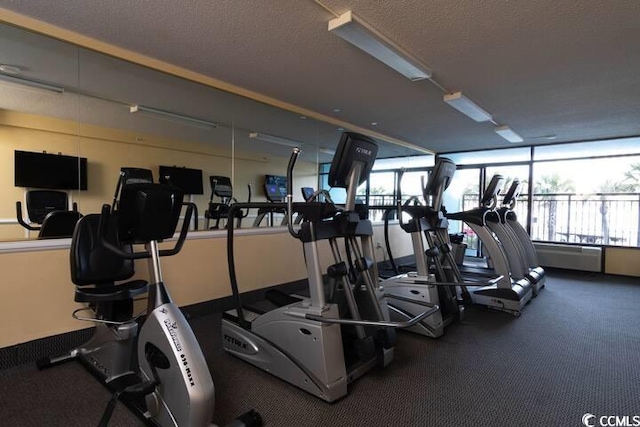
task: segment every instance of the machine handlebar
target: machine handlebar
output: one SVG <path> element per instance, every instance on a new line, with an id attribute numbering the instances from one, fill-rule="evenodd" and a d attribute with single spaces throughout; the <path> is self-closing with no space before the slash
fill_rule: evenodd
<path id="1" fill-rule="evenodd" d="M 296 162 L 301 151 L 299 147 L 295 147 L 292 152 L 287 168 L 287 220 L 288 218 L 287 224 L 289 232 L 293 237 L 298 238 L 299 233 L 294 230 L 293 225 L 294 224 L 293 217 L 293 172 Z"/>
<path id="2" fill-rule="evenodd" d="M 102 208 L 98 228 L 98 238 L 102 246 L 119 256 L 126 259 L 146 259 L 151 257 L 150 252 L 127 252 L 107 241 L 105 237 L 107 234 L 107 226 L 111 213 L 111 206 L 105 203 Z M 191 203 L 182 203 L 183 206 L 186 206 L 186 211 L 179 236 L 176 243 L 172 249 L 164 249 L 159 251 L 159 256 L 172 256 L 180 252 L 182 248 L 187 235 L 194 209 Z"/>
<path id="3" fill-rule="evenodd" d="M 32 226 L 24 221 L 22 211 L 22 204 L 19 200 L 16 203 L 16 217 L 19 224 L 25 228 L 32 231 L 38 231 L 42 228 L 40 227 Z"/>

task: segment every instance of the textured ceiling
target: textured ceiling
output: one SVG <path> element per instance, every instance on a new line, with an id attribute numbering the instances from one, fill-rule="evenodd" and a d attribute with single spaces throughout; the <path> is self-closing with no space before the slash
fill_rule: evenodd
<path id="1" fill-rule="evenodd" d="M 497 136 L 490 123 L 477 123 L 442 103 L 442 90 L 428 81 L 411 82 L 327 31 L 327 23 L 334 15 L 313 1 L 271 0 L 192 0 L 185 2 L 58 0 L 54 2 L 23 0 L 1 4 L 7 9 L 285 101 L 357 125 L 440 152 L 513 146 Z M 537 137 L 557 134 L 555 142 L 640 135 L 640 2 L 636 0 L 535 0 L 432 1 L 416 0 L 375 1 L 359 0 L 323 0 L 323 5 L 337 13 L 351 10 L 434 70 L 434 79 L 450 91 L 460 90 L 491 113 L 499 123 L 506 124 L 526 138 L 525 145 L 551 142 Z"/>

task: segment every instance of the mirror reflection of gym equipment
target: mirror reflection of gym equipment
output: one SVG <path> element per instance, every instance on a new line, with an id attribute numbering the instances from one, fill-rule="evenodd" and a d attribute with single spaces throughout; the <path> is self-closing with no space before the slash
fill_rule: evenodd
<path id="1" fill-rule="evenodd" d="M 242 220 L 248 216 L 249 212 L 248 209 L 246 212 L 236 211 L 234 217 L 229 217 L 230 209 L 233 204 L 238 202 L 233 195 L 233 191 L 231 179 L 225 176 L 210 176 L 209 179 L 211 190 L 211 194 L 207 209 L 205 212 L 205 229 L 219 229 L 222 221 L 226 222 L 236 220 L 236 228 L 240 228 L 242 224 Z M 251 202 L 251 186 L 248 184 L 248 202 Z M 215 220 L 215 224 L 211 225 L 211 220 Z M 219 200 L 215 201 L 216 196 Z"/>
<path id="2" fill-rule="evenodd" d="M 76 202 L 70 203 L 68 193 L 61 190 L 87 189 L 87 159 L 57 154 L 30 152 L 15 150 L 14 155 L 15 186 L 29 188 L 25 193 L 25 203 L 27 219 L 25 219 L 21 200 L 16 202 L 16 217 L 19 224 L 29 231 L 38 231 L 38 239 L 71 237 L 76 223 L 83 216 L 79 213 Z"/>

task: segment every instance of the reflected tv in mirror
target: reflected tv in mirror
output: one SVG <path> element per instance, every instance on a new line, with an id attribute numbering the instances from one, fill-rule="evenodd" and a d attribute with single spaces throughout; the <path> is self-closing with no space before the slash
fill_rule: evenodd
<path id="1" fill-rule="evenodd" d="M 269 175 L 265 175 L 265 194 L 267 198 L 270 202 L 283 202 L 286 198 L 287 193 L 286 182 L 286 176 Z"/>
<path id="2" fill-rule="evenodd" d="M 46 189 L 73 190 L 87 190 L 87 159 L 77 157 L 58 154 L 52 154 L 44 152 L 32 152 L 15 150 L 14 165 L 15 176 L 14 183 L 15 187 L 41 188 Z"/>
<path id="3" fill-rule="evenodd" d="M 160 183 L 168 183 L 177 187 L 183 190 L 185 194 L 199 195 L 204 193 L 203 188 L 203 174 L 201 169 L 192 169 L 184 167 L 170 166 L 160 166 L 159 171 Z"/>

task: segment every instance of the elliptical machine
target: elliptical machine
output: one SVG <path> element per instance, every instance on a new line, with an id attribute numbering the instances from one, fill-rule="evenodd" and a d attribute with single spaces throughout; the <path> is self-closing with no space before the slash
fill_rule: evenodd
<path id="1" fill-rule="evenodd" d="M 205 229 L 219 229 L 221 219 L 231 223 L 235 219 L 237 222 L 236 227 L 241 228 L 242 220 L 248 216 L 249 211 L 243 212 L 238 210 L 234 212 L 234 216 L 230 216 L 230 207 L 238 202 L 233 195 L 233 191 L 231 179 L 225 176 L 210 176 L 209 178 L 211 189 L 211 194 L 207 209 L 205 212 Z M 251 202 L 252 192 L 251 184 L 248 184 L 248 202 Z M 210 228 L 210 221 L 215 219 L 215 224 Z M 216 196 L 221 200 L 218 202 L 214 202 L 214 196 Z"/>
<path id="2" fill-rule="evenodd" d="M 400 172 L 397 183 L 398 204 L 396 209 L 400 227 L 411 236 L 416 266 L 416 270 L 405 274 L 399 274 L 384 281 L 383 285 L 387 291 L 406 297 L 415 297 L 440 306 L 441 311 L 417 324 L 407 330 L 436 339 L 443 335 L 445 326 L 462 319 L 464 312 L 464 302 L 470 302 L 470 297 L 464 283 L 460 283 L 445 270 L 452 254 L 448 242 L 448 222 L 441 211 L 443 194 L 450 183 L 456 169 L 454 163 L 439 159 L 429 177 L 426 185 L 421 177 L 424 205 L 416 195 L 402 203 L 401 181 L 405 171 Z M 413 316 L 419 307 L 407 301 L 394 301 L 389 303 L 393 320 L 404 320 Z M 455 287 L 459 287 L 463 300 L 459 300 Z M 408 221 L 403 221 L 403 212 L 411 216 Z M 435 276 L 431 271 L 430 266 L 434 266 Z M 389 225 L 387 215 L 385 226 Z M 384 213 L 389 215 L 391 209 Z"/>
<path id="3" fill-rule="evenodd" d="M 356 211 L 356 189 L 367 177 L 375 160 L 377 146 L 371 138 L 353 133 L 343 133 L 330 169 L 329 185 L 348 189 L 345 209 L 340 209 L 330 201 L 293 203 L 292 188 L 293 171 L 300 149 L 294 148 L 287 170 L 287 204 L 235 204 L 231 209 L 274 207 L 286 207 L 290 234 L 302 242 L 309 284 L 309 298 L 300 299 L 283 294 L 285 298 L 271 299 L 278 308 L 268 311 L 242 305 L 235 273 L 233 228 L 228 229 L 228 252 L 230 279 L 236 306 L 234 311 L 225 313 L 222 324 L 224 347 L 226 351 L 328 402 L 339 399 L 347 394 L 347 385 L 376 366 L 386 366 L 393 358 L 396 337 L 395 329 L 410 327 L 439 311 L 438 305 L 415 301 L 424 307 L 424 311 L 403 322 L 390 321 L 386 298 L 403 298 L 384 294 L 378 284 L 372 237 L 374 230 L 364 211 Z M 323 240 L 328 240 L 335 263 L 327 268 L 330 285 L 325 291 L 320 260 L 319 243 Z M 338 241 L 344 241 L 344 251 L 351 255 L 353 262 L 343 261 Z M 303 216 L 299 230 L 294 229 L 293 213 Z"/>
<path id="4" fill-rule="evenodd" d="M 183 192 L 175 186 L 147 182 L 125 183 L 125 175 L 122 171 L 116 193 L 120 198 L 116 209 L 104 204 L 100 215 L 92 214 L 82 218 L 75 229 L 71 249 L 71 275 L 76 287 L 75 301 L 89 305 L 74 311 L 73 318 L 96 322 L 96 329 L 91 340 L 62 357 L 40 360 L 37 365 L 40 370 L 71 360 L 78 360 L 114 394 L 99 423 L 99 427 L 106 427 L 118 400 L 122 401 L 147 424 L 164 427 L 196 427 L 211 426 L 214 407 L 214 386 L 206 361 L 194 334 L 180 309 L 173 302 L 163 282 L 159 257 L 175 255 L 180 251 L 186 238 L 193 208 L 188 205 L 180 233 L 174 248 L 159 250 L 159 242 L 174 235 L 183 205 Z M 128 280 L 134 275 L 134 259 L 148 259 L 150 282 L 135 280 L 120 284 L 115 281 Z M 145 319 L 133 315 L 133 297 L 147 293 L 147 307 Z M 261 422 L 259 415 L 252 411 L 239 418 L 233 425 L 260 426 Z M 145 244 L 146 251 L 133 252 L 132 244 Z M 78 314 L 87 310 L 94 311 L 95 317 L 83 317 Z"/>

